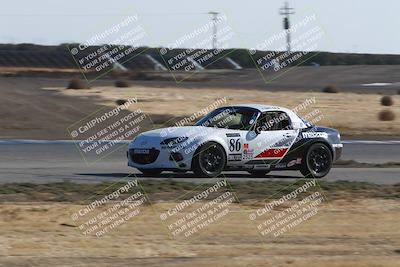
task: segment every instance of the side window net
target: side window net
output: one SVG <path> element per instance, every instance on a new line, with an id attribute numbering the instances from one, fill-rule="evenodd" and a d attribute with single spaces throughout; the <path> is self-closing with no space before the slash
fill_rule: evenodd
<path id="1" fill-rule="evenodd" d="M 257 126 L 260 131 L 266 131 L 283 130 L 287 130 L 292 129 L 292 127 L 291 122 L 289 117 L 285 112 L 277 111 L 273 111 L 271 112 L 266 112 L 262 114 L 261 115 L 259 119 L 258 118 Z"/>

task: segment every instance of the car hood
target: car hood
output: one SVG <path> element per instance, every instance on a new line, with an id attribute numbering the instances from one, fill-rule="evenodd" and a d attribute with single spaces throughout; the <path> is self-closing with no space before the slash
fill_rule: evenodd
<path id="1" fill-rule="evenodd" d="M 222 133 L 229 132 L 233 131 L 228 129 L 209 127 L 199 126 L 184 126 L 182 127 L 176 127 L 162 128 L 144 132 L 140 134 L 131 142 L 131 146 L 137 146 L 141 147 L 143 146 L 150 145 L 158 147 L 162 141 L 169 138 L 184 137 L 189 137 L 188 142 L 200 142 L 203 140 L 208 139 L 213 135 L 218 136 Z"/>
<path id="2" fill-rule="evenodd" d="M 139 135 L 140 136 L 155 138 L 166 139 L 164 138 L 181 137 L 190 135 L 194 132 L 201 132 L 203 127 L 204 128 L 208 128 L 207 127 L 197 126 L 186 126 L 182 127 L 170 127 L 157 129 L 145 132 Z"/>
<path id="3" fill-rule="evenodd" d="M 155 147 L 159 147 L 161 142 L 166 139 L 170 138 L 181 137 L 188 137 L 192 140 L 196 140 L 205 135 L 203 134 L 213 130 L 213 128 L 198 126 L 185 126 L 183 127 L 174 127 L 162 128 L 144 132 L 140 134 L 130 143 L 130 147 L 143 147 L 148 146 Z"/>

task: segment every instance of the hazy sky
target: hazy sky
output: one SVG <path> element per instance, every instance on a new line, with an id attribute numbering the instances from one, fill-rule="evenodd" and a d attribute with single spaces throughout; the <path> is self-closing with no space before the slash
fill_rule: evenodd
<path id="1" fill-rule="evenodd" d="M 244 1 L 222 0 L 185 1 L 171 0 L 115 0 L 111 1 L 79 0 L 60 1 L 54 0 L 15 0 L 2 2 L 1 14 L 0 43 L 21 43 L 56 44 L 68 42 L 83 42 L 95 34 L 101 32 L 117 23 L 128 15 L 138 15 L 140 24 L 146 32 L 146 37 L 141 41 L 148 46 L 165 46 L 185 34 L 189 33 L 210 21 L 209 11 L 219 11 L 227 16 L 227 24 L 232 28 L 235 34 L 229 42 L 230 47 L 241 47 L 252 48 L 270 36 L 282 30 L 282 18 L 278 13 L 278 9 L 284 4 L 284 0 L 252 0 Z M 385 53 L 400 54 L 400 20 L 399 16 L 400 0 L 330 0 L 291 0 L 290 5 L 295 8 L 296 12 L 293 16 L 292 25 L 312 13 L 316 14 L 317 18 L 316 24 L 324 29 L 325 34 L 319 45 L 319 50 L 336 52 Z M 279 45 L 284 45 L 283 39 Z"/>

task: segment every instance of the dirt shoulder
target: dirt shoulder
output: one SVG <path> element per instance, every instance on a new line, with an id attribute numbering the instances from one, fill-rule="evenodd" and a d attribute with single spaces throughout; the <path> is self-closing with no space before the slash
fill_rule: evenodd
<path id="1" fill-rule="evenodd" d="M 44 91 L 41 88 L 49 85 L 63 87 L 69 81 L 65 79 L 30 78 L 18 77 L 16 78 L 0 78 L 0 139 L 69 139 L 66 128 L 71 124 L 97 109 L 101 108 L 93 96 L 90 100 L 82 98 L 65 97 L 61 94 Z"/>
<path id="2" fill-rule="evenodd" d="M 172 229 L 181 222 L 175 215 L 195 221 L 199 214 L 216 215 L 209 212 L 220 206 L 208 198 L 186 207 L 184 203 L 199 192 L 204 192 L 210 185 L 200 185 L 166 180 L 162 181 L 140 181 L 140 187 L 150 202 L 133 207 L 139 211 L 100 236 L 95 235 L 86 228 L 94 217 L 103 219 L 112 217 L 106 212 L 115 211 L 116 201 L 93 207 L 94 199 L 99 200 L 127 183 L 111 183 L 79 185 L 68 183 L 42 185 L 22 184 L 7 184 L 0 189 L 1 202 L 0 207 L 0 266 L 15 266 L 133 266 L 306 266 L 397 266 L 400 253 L 400 234 L 398 230 L 398 219 L 400 215 L 399 185 L 382 186 L 364 183 L 337 182 L 333 183 L 321 182 L 309 192 L 308 196 L 318 194 L 325 200 L 315 207 L 309 202 L 293 211 L 311 210 L 316 212 L 288 228 L 279 235 L 262 235 L 258 223 L 274 218 L 284 219 L 279 215 L 300 204 L 302 200 L 291 200 L 260 215 L 256 220 L 252 220 L 251 214 L 257 214 L 274 200 L 278 200 L 311 180 L 298 181 L 294 183 L 273 181 L 265 182 L 231 183 L 226 188 L 237 200 L 223 207 L 224 216 L 216 217 L 208 224 L 196 222 L 199 230 L 191 235 L 176 235 Z M 81 214 L 84 222 L 74 219 L 73 214 Z M 171 214 L 166 220 L 163 214 Z M 118 213 L 123 211 L 119 205 Z"/>
<path id="3" fill-rule="evenodd" d="M 0 203 L 17 202 L 58 202 L 87 203 L 88 199 L 112 193 L 126 184 L 126 182 L 136 178 L 132 174 L 114 182 L 104 182 L 81 184 L 67 182 L 42 184 L 20 183 L 13 183 L 3 184 L 0 188 Z M 388 185 L 380 185 L 371 183 L 342 181 L 331 182 L 325 181 L 317 181 L 318 188 L 312 190 L 322 190 L 327 199 L 334 200 L 371 198 L 390 199 L 400 199 L 400 184 Z M 271 199 L 278 199 L 286 193 L 290 192 L 307 182 L 312 180 L 306 179 L 299 179 L 294 182 L 288 181 L 249 181 L 243 182 L 227 180 L 232 191 L 234 191 L 238 199 L 242 203 L 251 203 L 264 200 L 267 196 Z M 205 180 L 203 184 L 165 179 L 159 180 L 148 179 L 146 180 L 140 180 L 140 185 L 149 196 L 152 202 L 174 201 L 181 196 L 193 191 L 195 188 L 198 192 L 207 189 L 214 179 Z"/>

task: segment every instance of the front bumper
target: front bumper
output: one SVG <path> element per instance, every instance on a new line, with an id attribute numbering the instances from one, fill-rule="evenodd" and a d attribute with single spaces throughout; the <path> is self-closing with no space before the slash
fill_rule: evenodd
<path id="1" fill-rule="evenodd" d="M 191 157 L 188 155 L 183 155 L 181 152 L 182 160 L 174 152 L 169 149 L 161 148 L 150 148 L 148 154 L 141 154 L 135 153 L 135 150 L 144 150 L 144 148 L 130 148 L 127 152 L 128 166 L 140 169 L 153 169 L 176 170 L 190 170 L 191 166 Z"/>
<path id="2" fill-rule="evenodd" d="M 343 148 L 343 144 L 333 144 L 334 152 L 335 152 L 335 156 L 334 161 L 336 161 L 341 158 Z"/>

